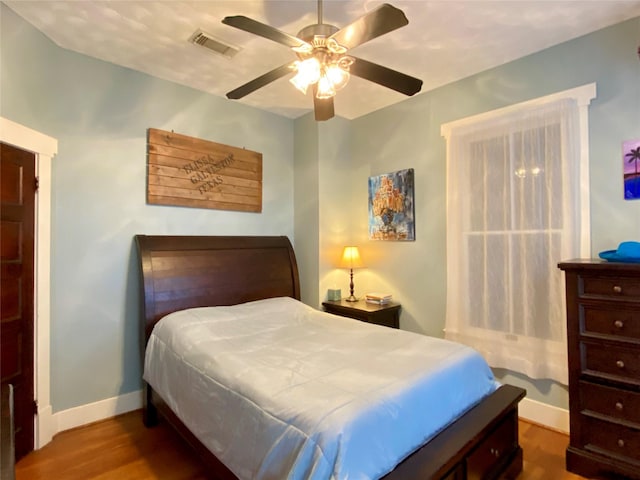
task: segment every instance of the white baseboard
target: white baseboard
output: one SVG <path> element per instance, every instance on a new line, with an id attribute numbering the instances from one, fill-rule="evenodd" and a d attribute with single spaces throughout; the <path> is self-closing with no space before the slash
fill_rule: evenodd
<path id="1" fill-rule="evenodd" d="M 519 403 L 519 417 L 530 421 L 567 434 L 569 433 L 569 411 L 564 409 L 526 398 Z"/>
<path id="2" fill-rule="evenodd" d="M 35 449 L 41 448 L 52 440 L 53 435 L 56 433 L 53 428 L 52 412 L 52 408 L 50 405 L 42 406 L 38 405 L 38 408 L 34 432 L 34 443 Z"/>
<path id="3" fill-rule="evenodd" d="M 84 405 L 61 411 L 56 413 L 51 416 L 51 428 L 53 434 L 125 413 L 142 408 L 143 400 L 143 395 L 142 390 L 136 391 L 89 404 Z"/>

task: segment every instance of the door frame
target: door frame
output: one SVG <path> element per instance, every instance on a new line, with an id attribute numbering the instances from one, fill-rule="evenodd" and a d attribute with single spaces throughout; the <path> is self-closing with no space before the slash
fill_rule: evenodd
<path id="1" fill-rule="evenodd" d="M 50 398 L 50 281 L 51 227 L 51 180 L 52 161 L 58 150 L 58 140 L 7 119 L 0 116 L 0 141 L 31 152 L 35 153 L 35 170 L 39 183 L 35 201 L 34 296 L 34 392 L 38 407 L 34 425 L 34 448 L 38 449 L 49 443 L 56 432 Z"/>

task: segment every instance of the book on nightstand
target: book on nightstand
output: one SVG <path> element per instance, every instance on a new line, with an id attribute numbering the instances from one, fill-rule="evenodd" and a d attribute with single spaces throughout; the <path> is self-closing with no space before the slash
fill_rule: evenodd
<path id="1" fill-rule="evenodd" d="M 367 293 L 365 296 L 365 301 L 368 303 L 382 305 L 390 303 L 392 299 L 392 294 L 376 293 Z"/>

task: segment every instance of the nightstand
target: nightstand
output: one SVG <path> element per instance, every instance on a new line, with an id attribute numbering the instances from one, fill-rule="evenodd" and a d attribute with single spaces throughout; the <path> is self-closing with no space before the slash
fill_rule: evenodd
<path id="1" fill-rule="evenodd" d="M 370 304 L 363 300 L 355 302 L 349 302 L 343 299 L 338 301 L 326 301 L 322 303 L 325 311 L 329 313 L 351 318 L 370 323 L 399 329 L 399 320 L 401 305 L 393 302 L 383 305 Z"/>

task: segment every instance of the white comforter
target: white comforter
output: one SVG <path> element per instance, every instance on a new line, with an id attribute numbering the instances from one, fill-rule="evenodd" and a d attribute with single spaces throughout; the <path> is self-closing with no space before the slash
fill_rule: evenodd
<path id="1" fill-rule="evenodd" d="M 290 298 L 275 298 L 235 306 L 191 309 L 168 315 L 157 324 L 149 340 L 146 352 L 144 378 L 167 402 L 174 412 L 207 447 L 241 479 L 374 479 L 386 474 L 415 449 L 497 387 L 489 367 L 474 350 L 457 343 L 363 323 L 318 311 Z"/>

